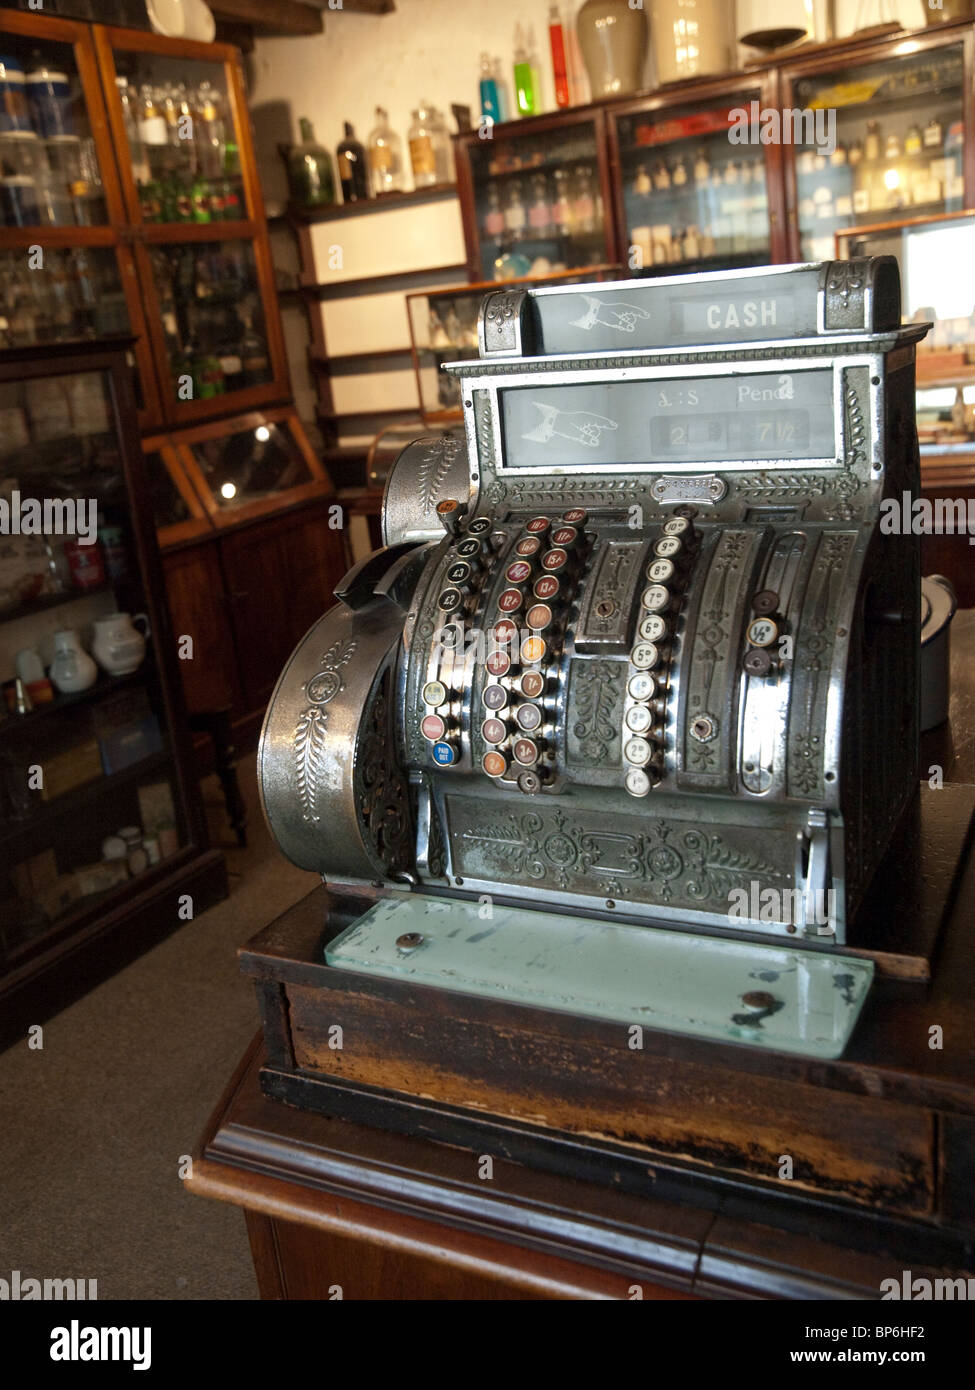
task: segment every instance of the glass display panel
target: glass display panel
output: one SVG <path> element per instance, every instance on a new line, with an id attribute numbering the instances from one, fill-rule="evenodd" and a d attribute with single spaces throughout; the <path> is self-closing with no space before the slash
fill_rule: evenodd
<path id="1" fill-rule="evenodd" d="M 963 85 L 963 56 L 961 44 L 796 80 L 794 87 L 797 107 L 825 117 L 835 109 L 835 130 L 825 126 L 826 141 L 817 148 L 812 131 L 803 125 L 795 156 L 799 224 L 802 260 L 828 260 L 833 254 L 835 231 L 848 227 L 964 208 L 962 89 Z"/>
<path id="2" fill-rule="evenodd" d="M 481 277 L 486 280 L 539 277 L 573 268 L 601 263 L 605 258 L 605 211 L 600 188 L 595 126 L 587 121 L 543 134 L 497 137 L 471 147 L 476 213 L 481 252 Z"/>
<path id="3" fill-rule="evenodd" d="M 151 265 L 160 304 L 162 324 L 166 340 L 172 397 L 178 402 L 210 399 L 273 380 L 263 308 L 252 243 L 241 241 L 159 246 L 150 248 Z"/>
<path id="4" fill-rule="evenodd" d="M 676 380 L 590 382 L 554 387 L 538 386 L 501 391 L 506 467 L 605 468 L 659 463 L 668 467 L 824 459 L 835 456 L 832 370 L 814 370 Z"/>
<path id="5" fill-rule="evenodd" d="M 183 497 L 173 480 L 166 466 L 161 453 L 155 451 L 144 454 L 155 525 L 159 529 L 193 519 L 192 514 Z"/>
<path id="6" fill-rule="evenodd" d="M 4 33 L 0 39 L 0 221 L 5 227 L 81 226 L 104 225 L 108 219 L 103 182 L 88 115 L 85 97 L 71 44 Z"/>
<path id="7" fill-rule="evenodd" d="M 43 263 L 34 265 L 24 249 L 0 252 L 0 347 L 21 347 L 40 343 L 126 334 L 131 328 L 116 253 L 108 248 L 43 249 Z"/>
<path id="8" fill-rule="evenodd" d="M 137 189 L 144 222 L 151 224 L 201 224 L 245 220 L 247 215 L 238 145 L 223 64 L 116 50 L 117 98 L 122 110 L 132 175 Z"/>
<path id="9" fill-rule="evenodd" d="M 618 121 L 622 184 L 632 273 L 664 273 L 675 266 L 696 270 L 764 264 L 770 260 L 770 236 L 764 147 L 759 143 L 735 144 L 729 140 L 734 110 L 750 110 L 749 96 L 744 94 L 736 108 L 725 105 L 709 109 L 672 111 L 660 116 L 650 113 L 623 117 Z"/>
<path id="10" fill-rule="evenodd" d="M 278 424 L 266 423 L 247 430 L 196 443 L 190 446 L 208 487 L 221 509 L 230 510 L 250 502 L 273 496 L 315 480 L 311 470 L 289 430 Z"/>

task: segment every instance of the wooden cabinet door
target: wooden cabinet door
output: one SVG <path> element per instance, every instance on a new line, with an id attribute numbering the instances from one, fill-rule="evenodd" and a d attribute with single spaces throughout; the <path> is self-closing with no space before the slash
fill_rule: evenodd
<path id="1" fill-rule="evenodd" d="M 220 709 L 229 705 L 237 715 L 243 707 L 234 646 L 234 635 L 230 621 L 217 541 L 207 542 L 167 554 L 163 562 L 173 630 L 179 652 L 182 637 L 192 637 L 192 658 L 178 661 L 187 705 L 191 713 Z"/>
<path id="2" fill-rule="evenodd" d="M 245 709 L 249 712 L 264 708 L 287 659 L 308 628 L 334 603 L 334 587 L 347 568 L 342 531 L 329 529 L 329 509 L 325 505 L 252 526 L 228 535 L 221 541 L 229 604 L 235 631 L 237 653 Z"/>

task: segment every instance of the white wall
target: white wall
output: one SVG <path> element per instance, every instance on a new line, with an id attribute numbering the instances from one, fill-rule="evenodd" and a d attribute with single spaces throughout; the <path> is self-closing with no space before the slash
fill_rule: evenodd
<path id="1" fill-rule="evenodd" d="M 284 201 L 288 189 L 276 144 L 296 140 L 300 116 L 312 118 L 318 140 L 332 151 L 343 137 L 343 120 L 351 120 L 364 144 L 373 125 L 376 104 L 385 106 L 395 129 L 405 142 L 413 111 L 423 98 L 440 107 L 453 131 L 450 106 L 454 103 L 468 104 L 475 118 L 479 112 L 479 55 L 482 49 L 500 57 L 510 90 L 515 28 L 517 23 L 533 26 L 542 81 L 542 110 L 554 109 L 548 26 L 549 0 L 396 0 L 397 8 L 392 14 L 375 16 L 324 10 L 325 34 L 311 38 L 261 39 L 250 61 L 251 94 L 262 179 L 269 201 Z M 907 27 L 923 24 L 924 0 L 836 0 L 839 33 L 895 16 Z M 581 0 L 560 0 L 564 24 L 581 9 Z M 817 29 L 822 33 L 826 0 L 814 0 Z M 771 18 L 778 9 L 777 0 L 763 0 Z M 649 14 L 654 0 L 643 0 Z M 652 60 L 647 75 L 652 82 Z"/>

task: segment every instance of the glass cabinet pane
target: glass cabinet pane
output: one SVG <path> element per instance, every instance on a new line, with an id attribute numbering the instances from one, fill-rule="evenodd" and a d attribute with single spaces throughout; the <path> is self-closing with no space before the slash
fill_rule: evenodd
<path id="1" fill-rule="evenodd" d="M 0 252 L 0 347 L 20 347 L 39 343 L 124 334 L 129 331 L 129 318 L 116 253 L 109 248 L 44 249 L 43 264 L 34 264 L 25 249 Z"/>
<path id="2" fill-rule="evenodd" d="M 171 398 L 177 402 L 206 400 L 272 381 L 272 375 L 264 313 L 252 243 L 240 241 L 170 244 L 148 248 L 167 347 Z"/>
<path id="3" fill-rule="evenodd" d="M 145 453 L 145 462 L 149 485 L 154 521 L 158 530 L 192 520 L 192 514 L 185 500 L 171 477 L 160 452 L 153 451 Z"/>
<path id="4" fill-rule="evenodd" d="M 7 227 L 104 225 L 108 219 L 103 181 L 72 45 L 5 33 L 0 34 L 0 222 Z"/>
<path id="5" fill-rule="evenodd" d="M 207 487 L 221 510 L 231 510 L 311 482 L 313 475 L 292 434 L 285 426 L 267 422 L 254 427 L 195 443 L 189 446 Z"/>
<path id="6" fill-rule="evenodd" d="M 491 141 L 477 141 L 470 147 L 483 280 L 543 275 L 605 261 L 605 212 L 600 187 L 595 124 L 584 121 L 554 132 L 495 135 Z"/>
<path id="7" fill-rule="evenodd" d="M 207 224 L 247 219 L 238 144 L 223 64 L 115 50 L 117 100 L 122 110 L 132 174 L 145 223 Z"/>
<path id="8" fill-rule="evenodd" d="M 795 106 L 826 115 L 836 109 L 835 151 L 817 149 L 813 131 L 803 128 L 804 141 L 796 140 L 796 187 L 802 260 L 827 260 L 834 256 L 834 233 L 842 228 L 960 209 L 964 206 L 962 93 L 963 81 L 963 50 L 960 43 L 877 63 L 794 79 Z"/>
<path id="9" fill-rule="evenodd" d="M 666 273 L 675 267 L 689 269 L 759 265 L 771 260 L 767 187 L 764 148 L 760 143 L 734 144 L 729 141 L 731 110 L 724 105 L 708 109 L 671 110 L 624 116 L 617 120 L 628 248 L 634 272 Z M 739 103 L 740 108 L 749 109 L 749 93 Z"/>

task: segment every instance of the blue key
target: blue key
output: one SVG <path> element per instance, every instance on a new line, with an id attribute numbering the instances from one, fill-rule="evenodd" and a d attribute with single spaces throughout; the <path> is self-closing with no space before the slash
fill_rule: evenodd
<path id="1" fill-rule="evenodd" d="M 449 766 L 454 764 L 457 760 L 458 755 L 456 750 L 450 743 L 443 741 L 439 741 L 432 746 L 432 755 L 435 762 L 441 766 Z"/>

